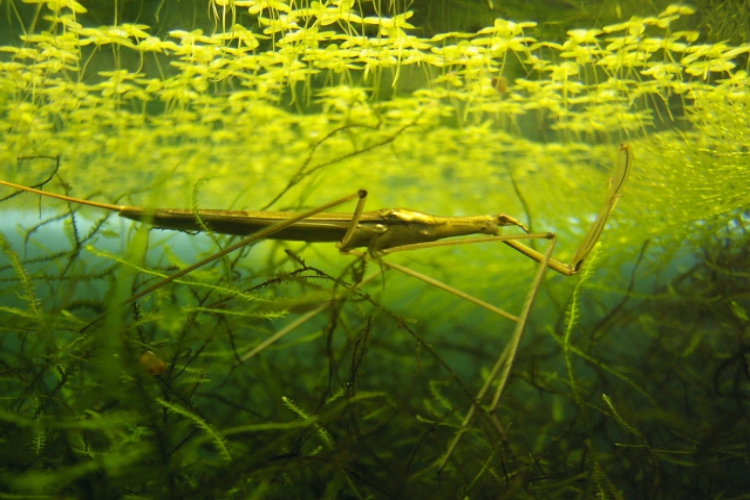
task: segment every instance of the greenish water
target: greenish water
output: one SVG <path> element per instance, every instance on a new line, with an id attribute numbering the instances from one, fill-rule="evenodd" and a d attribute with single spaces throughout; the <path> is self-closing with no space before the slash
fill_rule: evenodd
<path id="1" fill-rule="evenodd" d="M 150 230 L 94 208 L 0 188 L 0 498 L 742 498 L 748 490 L 749 292 L 748 226 L 750 129 L 747 28 L 710 3 L 693 6 L 588 1 L 575 10 L 566 5 L 481 2 L 211 2 L 6 2 L 0 50 L 0 179 L 96 202 L 146 207 L 305 210 L 367 188 L 367 209 L 406 207 L 445 216 L 507 213 L 538 231 L 558 234 L 553 258 L 569 262 L 605 198 L 623 141 L 634 151 L 633 169 L 596 250 L 580 274 L 567 278 L 549 270 L 542 278 L 525 329 L 495 313 L 386 267 L 389 262 L 410 267 L 518 316 L 534 287 L 538 264 L 498 242 L 396 253 L 380 264 L 342 255 L 331 245 L 265 241 L 230 254 L 123 306 L 130 297 L 238 240 L 225 236 Z M 486 396 L 476 401 L 495 364 L 501 368 Z M 255 349 L 289 329 L 287 334 L 243 362 Z M 526 241 L 543 253 L 548 241 Z"/>

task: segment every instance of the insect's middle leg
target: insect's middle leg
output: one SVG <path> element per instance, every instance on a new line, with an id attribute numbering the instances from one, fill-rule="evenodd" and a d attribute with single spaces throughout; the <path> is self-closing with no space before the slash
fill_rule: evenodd
<path id="1" fill-rule="evenodd" d="M 365 206 L 367 195 L 367 190 L 361 190 L 358 192 L 359 198 L 353 214 L 351 222 L 342 240 L 336 243 L 336 247 L 339 249 L 346 248 L 350 241 L 354 233 L 357 229 Z"/>

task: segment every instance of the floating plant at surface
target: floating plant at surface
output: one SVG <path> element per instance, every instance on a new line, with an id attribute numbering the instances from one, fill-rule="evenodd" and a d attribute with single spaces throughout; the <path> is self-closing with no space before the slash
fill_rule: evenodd
<path id="1" fill-rule="evenodd" d="M 749 87 L 747 43 L 710 42 L 689 24 L 695 9 L 678 4 L 608 24 L 571 28 L 564 39 L 543 38 L 532 21 L 499 19 L 472 31 L 430 32 L 417 24 L 420 6 L 339 0 L 312 2 L 209 0 L 183 25 L 153 27 L 117 14 L 108 25 L 88 26 L 83 20 L 96 3 L 57 1 L 6 2 L 11 16 L 3 22 L 20 36 L 0 48 L 0 179 L 109 204 L 202 209 L 305 210 L 366 188 L 371 209 L 404 206 L 446 216 L 506 212 L 537 231 L 557 232 L 556 258 L 568 261 L 597 212 L 621 142 L 629 142 L 635 154 L 634 170 L 594 258 L 577 278 L 546 277 L 499 405 L 462 428 L 462 419 L 513 332 L 513 324 L 432 287 L 420 286 L 380 265 L 338 255 L 333 245 L 266 242 L 230 254 L 125 306 L 117 305 L 162 279 L 236 242 L 223 235 L 174 234 L 123 223 L 105 212 L 4 189 L 0 192 L 0 377 L 0 498 L 341 498 L 488 497 L 735 498 L 747 491 L 748 310 Z M 492 244 L 388 256 L 510 311 L 519 311 L 535 273 L 534 265 L 502 245 Z M 288 336 L 249 358 L 244 355 L 287 328 Z"/>

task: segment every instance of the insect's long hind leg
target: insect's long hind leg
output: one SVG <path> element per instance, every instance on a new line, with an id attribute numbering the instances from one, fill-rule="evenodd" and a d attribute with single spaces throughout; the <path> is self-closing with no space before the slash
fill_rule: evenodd
<path id="1" fill-rule="evenodd" d="M 524 239 L 548 239 L 549 243 L 547 250 L 540 256 L 537 271 L 520 314 L 516 316 L 435 279 L 402 266 L 382 260 L 382 265 L 416 278 L 475 304 L 516 323 L 512 338 L 497 360 L 483 386 L 476 396 L 463 420 L 460 428 L 438 466 L 438 471 L 442 470 L 471 422 L 477 410 L 485 412 L 500 434 L 504 434 L 504 430 L 490 414 L 496 407 L 503 393 L 528 321 L 533 304 L 541 286 L 547 268 L 555 269 L 551 264 L 551 257 L 557 238 L 551 233 L 536 234 L 509 235 L 478 238 L 468 238 L 394 247 L 380 253 L 386 254 L 401 251 L 407 251 L 438 246 L 448 246 L 500 241 L 505 243 L 510 242 L 518 243 Z M 497 386 L 489 407 L 484 410 L 481 405 L 483 400 L 497 380 Z M 373 259 L 360 252 L 352 251 L 347 253 Z"/>
<path id="2" fill-rule="evenodd" d="M 468 427 L 476 411 L 486 411 L 499 433 L 504 436 L 504 430 L 492 414 L 499 402 L 507 382 L 535 300 L 539 291 L 557 240 L 553 236 L 550 240 L 549 245 L 540 262 L 528 295 L 516 322 L 516 326 L 511 340 L 498 358 L 483 386 L 472 403 L 449 447 L 441 460 L 437 470 L 439 474 L 444 468 Z M 502 369 L 491 403 L 485 410 L 480 405 L 500 373 Z"/>

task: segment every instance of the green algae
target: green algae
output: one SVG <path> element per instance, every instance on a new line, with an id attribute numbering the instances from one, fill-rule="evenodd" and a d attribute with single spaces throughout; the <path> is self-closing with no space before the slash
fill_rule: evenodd
<path id="1" fill-rule="evenodd" d="M 370 208 L 404 206 L 444 215 L 506 212 L 559 237 L 556 259 L 570 259 L 605 194 L 620 142 L 631 144 L 637 163 L 585 279 L 547 276 L 499 410 L 474 422 L 442 471 L 436 470 L 475 394 L 510 338 L 512 323 L 393 273 L 360 290 L 353 286 L 376 269 L 320 245 L 267 243 L 239 252 L 112 314 L 85 333 L 79 330 L 93 318 L 158 279 L 230 244 L 227 239 L 190 237 L 119 224 L 97 211 L 22 194 L 2 201 L 3 254 L 0 259 L 2 495 L 14 498 L 49 496 L 77 498 L 392 497 L 737 497 L 746 491 L 748 264 L 748 44 L 711 39 L 697 29 L 707 12 L 677 5 L 620 18 L 608 7 L 606 24 L 592 19 L 559 32 L 531 21 L 490 18 L 475 30 L 465 21 L 423 27 L 424 7 L 348 1 L 308 2 L 213 0 L 192 10 L 159 1 L 154 25 L 71 0 L 9 3 L 8 26 L 20 35 L 0 48 L 0 114 L 2 179 L 110 203 L 203 208 L 301 210 L 367 187 Z M 534 264 L 504 247 L 437 249 L 389 257 L 517 314 L 533 278 Z M 275 346 L 239 365 L 239 357 L 304 314 L 327 303 L 328 307 Z M 165 372 L 151 376 L 139 360 L 147 350 L 165 362 Z M 35 216 L 20 229 L 21 213 Z"/>

